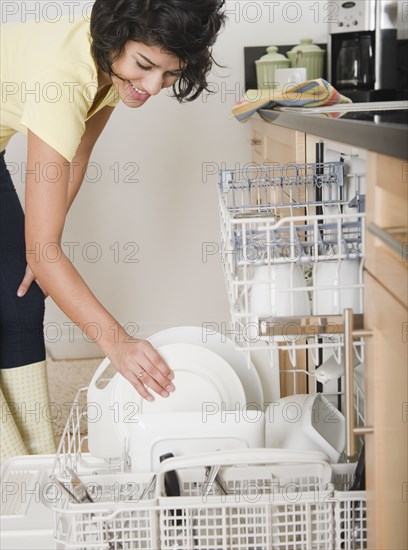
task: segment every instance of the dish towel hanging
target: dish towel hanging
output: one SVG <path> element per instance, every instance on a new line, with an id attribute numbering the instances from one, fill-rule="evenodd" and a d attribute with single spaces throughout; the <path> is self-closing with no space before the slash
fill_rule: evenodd
<path id="1" fill-rule="evenodd" d="M 327 106 L 338 104 L 352 103 L 352 101 L 338 92 L 330 83 L 323 79 L 317 79 L 304 82 L 285 89 L 248 90 L 243 100 L 235 104 L 232 110 L 233 115 L 239 122 L 245 122 L 255 113 L 260 109 L 270 109 L 277 105 L 288 107 L 305 107 L 309 108 Z"/>

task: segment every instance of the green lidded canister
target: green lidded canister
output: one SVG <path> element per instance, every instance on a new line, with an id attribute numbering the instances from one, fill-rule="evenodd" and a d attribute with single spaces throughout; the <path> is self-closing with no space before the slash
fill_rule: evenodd
<path id="1" fill-rule="evenodd" d="M 268 52 L 259 59 L 255 61 L 256 66 L 257 84 L 258 89 L 267 89 L 276 87 L 278 83 L 275 83 L 275 70 L 279 68 L 289 68 L 290 62 L 286 57 L 278 52 L 278 48 L 275 46 L 270 46 L 265 50 Z"/>
<path id="2" fill-rule="evenodd" d="M 301 39 L 301 43 L 290 50 L 287 54 L 291 64 L 291 67 L 305 67 L 307 71 L 307 79 L 310 80 L 322 78 L 323 74 L 324 52 L 318 45 L 312 43 L 312 39 Z"/>

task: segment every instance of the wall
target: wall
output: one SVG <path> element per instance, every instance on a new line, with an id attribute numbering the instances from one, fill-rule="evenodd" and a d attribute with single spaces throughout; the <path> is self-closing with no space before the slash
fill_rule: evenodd
<path id="1" fill-rule="evenodd" d="M 228 306 L 220 257 L 215 251 L 219 245 L 219 227 L 217 207 L 217 172 L 220 167 L 250 162 L 249 125 L 242 125 L 230 118 L 230 107 L 241 97 L 243 80 L 243 47 L 264 44 L 294 44 L 304 37 L 311 37 L 317 42 L 327 42 L 326 2 L 301 1 L 294 2 L 283 1 L 266 2 L 227 1 L 228 22 L 214 49 L 215 57 L 226 68 L 215 68 L 209 78 L 215 95 L 205 94 L 195 103 L 180 105 L 165 92 L 149 101 L 143 108 L 131 111 L 122 104 L 117 107 L 96 146 L 85 181 L 67 219 L 63 239 L 64 249 L 99 299 L 121 323 L 130 323 L 127 328 L 142 337 L 167 327 L 211 322 L 220 327 L 229 319 Z M 69 358 L 101 355 L 96 344 L 89 344 L 51 300 L 46 300 L 46 334 L 48 351 L 55 357 Z M 80 2 L 41 2 L 19 3 L 15 15 L 6 9 L 12 3 L 5 1 L 2 7 L 2 22 L 40 16 L 55 17 L 59 9 L 65 11 Z M 25 139 L 16 135 L 7 147 L 7 160 L 20 166 L 26 155 Z M 23 188 L 20 169 L 14 180 L 23 201 Z M 34 9 L 30 16 L 23 11 L 22 5 Z M 202 250 L 206 248 L 214 252 L 205 259 Z"/>

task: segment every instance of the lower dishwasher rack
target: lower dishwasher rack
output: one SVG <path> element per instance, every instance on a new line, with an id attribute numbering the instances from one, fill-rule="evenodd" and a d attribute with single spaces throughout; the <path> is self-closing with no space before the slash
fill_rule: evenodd
<path id="1" fill-rule="evenodd" d="M 311 468 L 296 465 L 295 473 L 276 484 L 276 463 L 266 458 L 274 449 L 247 449 L 248 453 L 253 453 L 257 460 L 251 461 L 239 455 L 223 467 L 222 476 L 228 495 L 222 493 L 214 483 L 203 497 L 203 468 L 197 466 L 198 455 L 176 457 L 182 464 L 175 463 L 180 483 L 180 497 L 167 497 L 164 490 L 164 469 L 157 473 L 156 487 L 150 491 L 145 499 L 140 499 L 141 494 L 151 480 L 153 473 L 136 474 L 130 471 L 126 457 L 119 461 L 109 461 L 97 458 L 86 452 L 87 436 L 81 433 L 86 419 L 86 407 L 83 398 L 86 388 L 80 391 L 71 409 L 53 466 L 53 476 L 69 479 L 67 468 L 72 468 L 83 480 L 95 503 L 76 504 L 49 484 L 47 493 L 54 513 L 54 539 L 58 549 L 92 549 L 233 550 L 255 550 L 365 549 L 367 540 L 366 517 L 366 495 L 364 491 L 349 491 L 354 478 L 355 463 L 326 465 L 332 469 L 331 481 L 323 486 L 319 481 L 319 474 L 307 475 Z"/>

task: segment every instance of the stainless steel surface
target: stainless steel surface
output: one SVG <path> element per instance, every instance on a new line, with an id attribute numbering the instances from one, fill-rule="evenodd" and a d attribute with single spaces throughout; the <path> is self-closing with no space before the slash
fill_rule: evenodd
<path id="1" fill-rule="evenodd" d="M 390 62 L 394 62 L 394 60 L 387 59 L 387 41 L 388 36 L 382 33 L 395 29 L 395 41 L 397 36 L 398 16 L 398 0 L 377 0 L 376 9 L 376 19 L 375 54 L 375 89 L 378 90 L 395 87 L 396 83 L 397 74 L 394 78 L 395 82 L 390 82 L 390 76 L 387 65 Z"/>
<path id="2" fill-rule="evenodd" d="M 371 330 L 354 330 L 354 318 L 352 309 L 344 309 L 344 344 L 345 350 L 344 354 L 345 360 L 345 407 L 346 429 L 346 438 L 345 455 L 349 460 L 354 458 L 357 452 L 356 439 L 357 435 L 364 435 L 373 433 L 374 429 L 368 426 L 355 426 L 354 392 L 353 359 L 354 354 L 353 347 L 353 338 L 366 337 L 373 335 Z"/>
<path id="3" fill-rule="evenodd" d="M 71 482 L 75 491 L 78 488 L 81 492 L 82 493 L 80 497 L 78 497 L 80 502 L 82 503 L 87 502 L 94 502 L 94 501 L 90 495 L 85 485 L 71 468 L 67 467 L 67 472 L 70 474 L 71 478 Z"/>
<path id="4" fill-rule="evenodd" d="M 334 113 L 340 113 L 374 111 L 387 111 L 404 110 L 408 109 L 408 101 L 381 101 L 379 102 L 365 102 L 342 104 L 338 104 L 329 106 L 308 108 L 304 107 L 288 107 L 278 106 L 273 109 L 275 110 L 285 112 L 291 112 L 307 114 L 311 115 L 315 114 Z"/>
<path id="5" fill-rule="evenodd" d="M 335 0 L 332 9 L 336 14 L 329 21 L 329 39 L 328 74 L 329 80 L 338 90 L 367 92 L 371 90 L 394 90 L 397 86 L 397 36 L 399 24 L 398 17 L 398 0 L 357 0 L 351 1 Z"/>
<path id="6" fill-rule="evenodd" d="M 203 484 L 201 494 L 202 497 L 207 497 L 210 492 L 212 488 L 219 470 L 220 469 L 220 465 L 213 465 L 213 466 L 206 468 L 206 477 Z"/>
<path id="7" fill-rule="evenodd" d="M 367 224 L 367 230 L 380 240 L 394 252 L 402 257 L 403 253 L 403 248 L 406 242 L 407 228 L 389 228 L 385 229 L 381 228 L 373 223 Z M 401 236 L 403 237 L 405 234 L 405 242 L 395 237 L 394 235 Z"/>
<path id="8" fill-rule="evenodd" d="M 81 501 L 77 498 L 73 492 L 71 492 L 65 484 L 55 476 L 50 476 L 51 481 L 56 483 L 63 491 L 72 501 L 77 503 L 81 503 Z"/>
<path id="9" fill-rule="evenodd" d="M 353 6 L 347 7 L 343 6 L 348 3 L 343 0 L 334 0 L 328 5 L 331 5 L 330 9 L 331 13 L 328 18 L 329 28 L 329 33 L 332 34 L 350 32 L 357 32 L 367 30 L 374 30 L 376 22 L 376 0 L 355 0 L 352 2 Z"/>
<path id="10" fill-rule="evenodd" d="M 344 348 L 345 368 L 344 372 L 345 378 L 345 394 L 346 428 L 346 439 L 345 452 L 347 457 L 350 458 L 355 456 L 357 452 L 354 431 L 355 422 L 354 399 L 354 388 L 353 365 L 353 313 L 351 309 L 345 309 L 344 314 Z"/>
<path id="11" fill-rule="evenodd" d="M 154 474 L 151 479 L 151 481 L 147 484 L 145 488 L 141 494 L 139 500 L 143 500 L 155 486 L 157 478 L 157 476 L 158 475 Z"/>
<path id="12" fill-rule="evenodd" d="M 218 473 L 217 473 L 214 479 L 215 484 L 217 485 L 223 495 L 228 495 L 228 491 L 226 489 L 223 481 Z M 210 475 L 211 467 L 207 466 L 206 469 L 206 473 L 207 477 Z"/>
<path id="13" fill-rule="evenodd" d="M 395 114 L 393 123 L 380 117 L 384 114 L 379 112 L 380 120 L 373 120 L 369 116 L 369 110 L 359 113 L 351 113 L 354 118 L 347 118 L 347 112 L 342 118 L 332 118 L 326 114 L 320 114 L 315 111 L 306 114 L 293 110 L 284 112 L 276 110 L 261 109 L 257 112 L 266 121 L 287 128 L 329 139 L 401 159 L 408 160 L 408 123 L 406 122 L 407 102 L 405 102 L 405 108 L 400 111 L 391 111 L 387 114 Z"/>
<path id="14" fill-rule="evenodd" d="M 358 427 L 354 427 L 353 431 L 355 435 L 366 435 L 374 433 L 374 428 L 369 426 L 362 426 Z"/>

